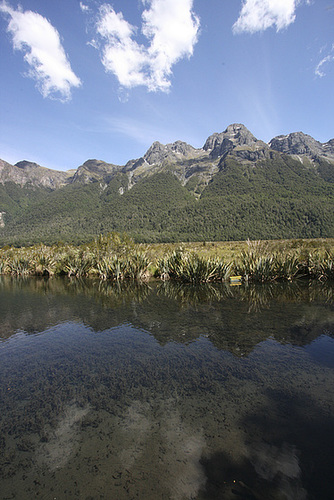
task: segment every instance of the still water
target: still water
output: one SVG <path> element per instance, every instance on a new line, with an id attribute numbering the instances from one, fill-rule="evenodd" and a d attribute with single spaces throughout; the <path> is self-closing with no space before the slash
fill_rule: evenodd
<path id="1" fill-rule="evenodd" d="M 0 277 L 0 499 L 167 500 L 199 499 L 256 500 L 332 500 L 334 496 L 334 284 L 305 283 L 231 287 L 222 285 L 195 287 L 161 283 L 121 286 L 96 281 L 19 279 Z"/>

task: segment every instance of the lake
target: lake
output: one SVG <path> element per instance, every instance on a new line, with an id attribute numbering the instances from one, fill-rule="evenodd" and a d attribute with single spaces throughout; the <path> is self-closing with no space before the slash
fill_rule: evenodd
<path id="1" fill-rule="evenodd" d="M 190 499 L 321 500 L 334 498 L 334 284 L 301 282 L 288 284 L 189 286 L 172 283 L 116 284 L 96 280 L 42 279 L 15 279 L 0 275 L 0 499 L 112 499 L 177 500 Z"/>

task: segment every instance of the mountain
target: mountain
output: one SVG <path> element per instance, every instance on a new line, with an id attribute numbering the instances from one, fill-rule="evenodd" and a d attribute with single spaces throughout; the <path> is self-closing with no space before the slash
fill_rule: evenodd
<path id="1" fill-rule="evenodd" d="M 45 168 L 35 163 L 26 161 L 21 161 L 14 165 L 14 166 L 0 159 L 0 183 L 3 184 L 7 182 L 13 182 L 21 186 L 28 184 L 32 186 L 49 188 L 54 189 L 58 188 L 66 184 L 74 171 L 63 172 Z"/>
<path id="2" fill-rule="evenodd" d="M 196 148 L 182 141 L 164 145 L 156 141 L 141 158 L 129 160 L 124 166 L 91 159 L 75 169 L 64 172 L 52 170 L 24 160 L 13 166 L 0 159 L 0 244 L 28 244 L 40 241 L 51 243 L 61 240 L 75 242 L 87 241 L 101 232 L 112 231 L 125 231 L 139 241 L 206 240 L 315 237 L 334 237 L 334 139 L 323 144 L 301 132 L 273 138 L 268 144 L 258 139 L 242 124 L 231 124 L 221 133 L 215 133 L 208 137 L 202 148 Z"/>
<path id="3" fill-rule="evenodd" d="M 300 156 L 305 156 L 312 160 L 316 160 L 320 158 L 326 159 L 330 162 L 334 162 L 334 139 L 331 140 L 323 144 L 317 141 L 310 136 L 301 132 L 295 132 L 297 133 L 292 133 L 285 136 L 281 135 L 272 139 L 269 143 L 270 148 L 283 153 Z"/>

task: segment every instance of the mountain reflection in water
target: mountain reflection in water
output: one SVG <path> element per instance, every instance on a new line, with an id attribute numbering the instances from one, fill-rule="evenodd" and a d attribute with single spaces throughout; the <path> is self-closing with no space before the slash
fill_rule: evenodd
<path id="1" fill-rule="evenodd" d="M 304 283 L 228 286 L 222 285 L 188 286 L 170 282 L 139 284 L 60 279 L 15 279 L 0 276 L 0 449 L 0 489 L 2 498 L 121 499 L 139 498 L 152 499 L 331 499 L 334 489 L 333 469 L 334 407 L 334 329 L 333 284 Z"/>

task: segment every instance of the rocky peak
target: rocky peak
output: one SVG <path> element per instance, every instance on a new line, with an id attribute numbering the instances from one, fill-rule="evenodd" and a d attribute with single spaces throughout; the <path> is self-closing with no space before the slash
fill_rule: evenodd
<path id="1" fill-rule="evenodd" d="M 43 187 L 53 189 L 60 187 L 67 183 L 70 173 L 46 168 L 35 163 L 24 160 L 19 162 L 14 165 L 9 164 L 0 160 L 0 183 L 13 182 L 22 186 L 27 185 L 38 187 Z"/>
<path id="2" fill-rule="evenodd" d="M 327 142 L 323 144 L 323 150 L 324 150 L 326 154 L 332 155 L 334 158 L 334 139 L 332 139 Z"/>
<path id="3" fill-rule="evenodd" d="M 267 149 L 268 147 L 264 142 L 259 140 L 242 124 L 232 124 L 227 127 L 225 131 L 221 133 L 215 133 L 210 136 L 204 144 L 203 149 L 210 152 L 210 156 L 215 157 L 223 156 L 238 147 L 242 146 L 253 150 L 262 149 Z"/>
<path id="4" fill-rule="evenodd" d="M 318 158 L 322 158 L 331 163 L 334 163 L 334 138 L 325 143 L 322 143 L 316 140 L 312 137 L 302 132 L 295 132 L 287 135 L 280 135 L 274 138 L 269 142 L 269 146 L 273 149 L 282 153 L 301 156 L 305 156 L 312 160 Z"/>
<path id="5" fill-rule="evenodd" d="M 109 181 L 115 171 L 121 169 L 118 165 L 110 164 L 100 160 L 93 159 L 89 159 L 77 168 L 70 182 L 76 182 L 87 183 L 104 180 L 105 181 Z"/>
<path id="6" fill-rule="evenodd" d="M 148 164 L 152 164 L 159 163 L 162 159 L 164 155 L 165 151 L 165 146 L 158 141 L 155 141 L 150 147 L 144 155 L 144 159 Z"/>
<path id="7" fill-rule="evenodd" d="M 194 157 L 196 154 L 197 150 L 193 147 L 185 142 L 178 140 L 178 141 L 164 145 L 157 141 L 152 144 L 152 145 L 145 154 L 143 158 L 150 165 L 156 164 L 160 164 L 167 161 L 168 162 L 182 161 L 182 160 Z"/>
<path id="8" fill-rule="evenodd" d="M 101 172 L 109 172 L 117 168 L 120 168 L 116 165 L 107 163 L 101 160 L 91 159 L 90 159 L 86 161 L 82 165 L 78 167 L 78 171 L 79 169 L 83 170 L 84 169 L 89 171 L 98 173 Z"/>
<path id="9" fill-rule="evenodd" d="M 167 144 L 167 149 L 168 149 L 173 152 L 184 156 L 195 153 L 196 149 L 192 146 L 188 144 L 185 142 L 179 140 L 175 142 L 170 144 Z"/>
<path id="10" fill-rule="evenodd" d="M 281 135 L 274 138 L 269 142 L 269 146 L 273 149 L 283 153 L 301 155 L 314 156 L 323 154 L 323 148 L 322 144 L 310 136 L 301 132 L 296 132 L 286 135 Z"/>
<path id="11" fill-rule="evenodd" d="M 25 160 L 22 161 L 18 162 L 14 165 L 17 167 L 23 170 L 29 170 L 38 168 L 42 168 L 36 163 Z"/>

